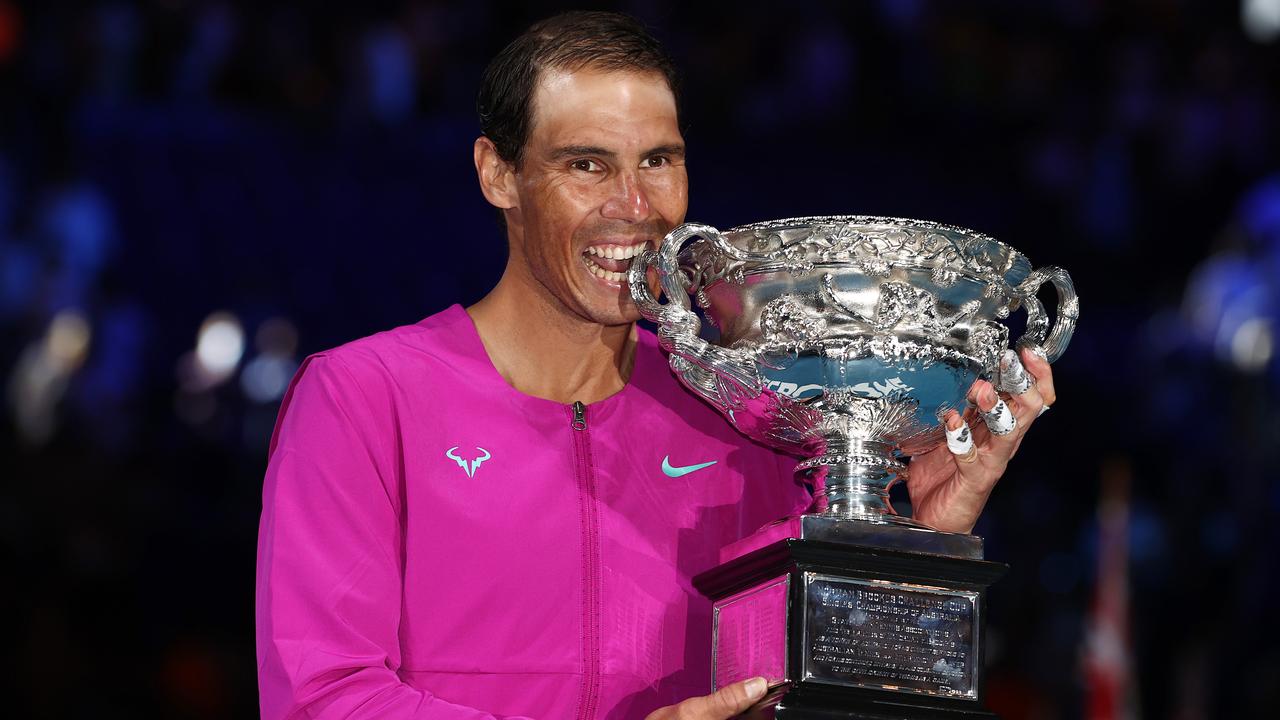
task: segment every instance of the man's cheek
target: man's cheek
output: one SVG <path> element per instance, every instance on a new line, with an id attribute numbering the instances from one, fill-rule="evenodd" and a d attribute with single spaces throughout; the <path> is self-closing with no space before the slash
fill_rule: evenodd
<path id="1" fill-rule="evenodd" d="M 682 175 L 675 178 L 671 178 L 660 188 L 661 208 L 660 213 L 670 226 L 672 228 L 684 221 L 685 214 L 687 210 L 687 183 Z"/>

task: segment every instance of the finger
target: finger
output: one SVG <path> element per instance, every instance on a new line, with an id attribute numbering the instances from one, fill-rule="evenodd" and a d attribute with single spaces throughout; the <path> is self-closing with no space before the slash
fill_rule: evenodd
<path id="1" fill-rule="evenodd" d="M 983 414 L 983 419 L 993 436 L 1009 436 L 1018 428 L 1017 418 L 1007 403 L 1002 399 L 997 399 L 991 410 Z"/>
<path id="2" fill-rule="evenodd" d="M 971 387 L 966 397 L 968 406 L 963 414 L 964 421 L 969 427 L 976 445 L 980 448 L 987 446 L 990 442 L 992 435 L 982 420 L 984 408 L 989 409 L 999 397 L 990 382 L 983 380 L 976 380 Z"/>
<path id="3" fill-rule="evenodd" d="M 1022 408 L 1016 400 L 1011 400 L 1012 405 L 1005 403 L 989 382 L 978 380 L 971 388 L 967 398 L 973 406 L 968 414 L 970 421 L 970 428 L 979 451 L 978 459 L 982 461 L 974 466 L 959 465 L 960 474 L 965 477 L 979 477 L 973 473 L 995 473 L 990 477 L 992 486 L 1017 451 L 1034 415 L 1028 408 Z M 998 404 L 1004 408 L 1005 415 L 1016 409 L 1012 431 L 1002 434 L 993 433 L 988 417 Z M 1026 397 L 1035 390 L 1031 389 L 1022 397 Z M 977 418 L 982 418 L 983 422 L 977 422 Z"/>
<path id="4" fill-rule="evenodd" d="M 1020 432 L 1024 435 L 1031 423 L 1042 411 L 1044 405 L 1043 399 L 1035 382 L 1035 378 L 1026 370 L 1017 353 L 1012 350 L 1006 350 L 1001 357 L 998 368 L 999 386 L 1004 391 L 1015 416 Z"/>
<path id="5" fill-rule="evenodd" d="M 997 398 L 993 388 L 983 380 L 982 386 L 972 387 L 969 397 L 970 409 L 965 413 L 971 417 L 967 423 L 957 411 L 944 412 L 943 421 L 948 449 L 955 461 L 956 478 L 960 481 L 955 487 L 959 494 L 951 497 L 949 504 L 954 508 L 962 507 L 967 503 L 971 504 L 972 512 L 968 520 L 955 525 L 952 530 L 968 532 L 994 486 L 1001 476 L 1008 459 L 1013 451 L 1002 438 L 997 438 L 1004 446 L 998 445 L 984 423 L 977 420 L 981 415 L 981 407 L 993 407 Z"/>
<path id="6" fill-rule="evenodd" d="M 949 410 L 944 416 L 944 423 L 947 447 L 955 455 L 958 462 L 967 463 L 974 463 L 977 459 L 977 450 L 969 427 L 955 410 Z"/>
<path id="7" fill-rule="evenodd" d="M 979 414 L 989 411 L 998 399 L 998 396 L 990 382 L 983 380 L 978 380 L 973 383 L 968 394 L 967 399 L 977 410 Z"/>
<path id="8" fill-rule="evenodd" d="M 1025 368 L 1015 351 L 1007 348 L 1001 355 L 998 366 L 997 379 L 997 386 L 1001 392 L 1011 395 L 1021 395 L 1034 385 L 1035 379 Z"/>
<path id="9" fill-rule="evenodd" d="M 984 380 L 978 380 L 973 383 L 966 397 L 968 404 L 964 417 L 966 423 L 974 434 L 976 443 L 981 447 L 991 435 L 984 424 L 980 422 L 984 409 L 991 409 L 998 397 L 990 383 Z"/>
<path id="10" fill-rule="evenodd" d="M 709 695 L 689 699 L 679 704 L 677 716 L 680 720 L 727 720 L 743 712 L 764 696 L 767 688 L 767 681 L 761 676 L 727 686 Z"/>
<path id="11" fill-rule="evenodd" d="M 1016 396 L 1010 396 L 1007 401 L 1016 419 L 1018 428 L 1021 434 L 1025 434 L 1031 424 L 1042 412 L 1045 405 L 1041 396 L 1035 386 L 1031 386 L 1026 393 Z"/>
<path id="12" fill-rule="evenodd" d="M 985 425 L 995 440 L 1008 439 L 1011 443 L 1016 438 L 1010 437 L 1017 428 L 1017 420 L 1012 411 L 1003 399 L 999 397 L 994 388 L 988 381 L 978 381 L 972 390 L 977 405 Z"/>
<path id="13" fill-rule="evenodd" d="M 1035 379 L 1035 385 L 1045 405 L 1050 406 L 1056 402 L 1056 394 L 1052 371 L 1047 359 L 1032 348 L 1024 348 L 1021 353 L 1021 358 L 1025 368 Z"/>

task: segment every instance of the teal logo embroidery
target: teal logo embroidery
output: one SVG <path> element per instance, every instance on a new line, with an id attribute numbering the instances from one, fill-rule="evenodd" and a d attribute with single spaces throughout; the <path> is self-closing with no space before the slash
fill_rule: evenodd
<path id="1" fill-rule="evenodd" d="M 693 465 L 674 467 L 670 464 L 669 455 L 663 458 L 662 469 L 665 475 L 672 478 L 678 478 L 688 474 L 716 464 L 715 460 Z"/>
<path id="2" fill-rule="evenodd" d="M 485 449 L 477 446 L 475 449 L 484 454 L 469 461 L 455 454 L 459 446 L 455 446 L 446 451 L 445 456 L 453 460 L 465 471 L 469 478 L 472 477 L 483 462 L 491 458 L 491 454 Z"/>

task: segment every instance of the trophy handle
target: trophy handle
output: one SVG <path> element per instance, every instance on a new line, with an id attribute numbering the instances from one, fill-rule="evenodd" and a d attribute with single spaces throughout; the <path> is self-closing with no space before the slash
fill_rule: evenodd
<path id="1" fill-rule="evenodd" d="M 1018 349 L 1039 346 L 1045 351 L 1046 359 L 1051 363 L 1057 360 L 1065 350 L 1074 332 L 1079 312 L 1079 301 L 1069 274 L 1062 267 L 1048 266 L 1032 272 L 1016 289 L 1016 293 L 1024 304 L 1027 314 L 1026 330 L 1016 343 Z M 1057 291 L 1058 299 L 1056 318 L 1051 330 L 1048 316 L 1043 305 L 1036 296 L 1038 290 L 1045 282 L 1051 282 Z"/>
<path id="2" fill-rule="evenodd" d="M 726 241 L 716 228 L 704 224 L 686 223 L 668 233 L 658 250 L 646 250 L 633 260 L 628 275 L 632 297 L 642 316 L 658 325 L 658 338 L 661 347 L 669 352 L 671 368 L 685 384 L 724 412 L 740 408 L 744 400 L 759 397 L 763 384 L 753 361 L 739 352 L 711 344 L 700 338 L 701 320 L 691 308 L 688 280 L 679 265 L 678 254 L 690 239 L 701 237 L 713 243 L 718 249 L 735 258 L 746 256 Z M 650 290 L 647 276 L 650 267 L 656 271 L 665 303 L 661 303 Z"/>

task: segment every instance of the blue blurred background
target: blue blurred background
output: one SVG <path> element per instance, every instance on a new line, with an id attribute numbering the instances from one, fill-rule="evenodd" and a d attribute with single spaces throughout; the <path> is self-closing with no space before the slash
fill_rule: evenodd
<path id="1" fill-rule="evenodd" d="M 504 240 L 473 179 L 474 97 L 486 61 L 530 22 L 567 7 L 549 2 L 148 2 L 0 3 L 0 531 L 10 610 L 3 652 L 11 717 L 252 717 L 257 713 L 252 621 L 254 555 L 266 445 L 284 385 L 305 354 L 479 298 L 500 276 Z M 1072 273 L 1084 303 L 1078 335 L 1055 369 L 1061 401 L 1026 440 L 977 530 L 1012 571 L 990 593 L 989 704 L 1008 718 L 1275 717 L 1280 711 L 1280 652 L 1273 628 L 1280 544 L 1280 356 L 1280 0 L 1062 0 L 686 3 L 641 0 L 608 4 L 651 23 L 684 69 L 692 219 L 722 226 L 802 214 L 869 213 L 924 217 L 977 228 Z"/>

